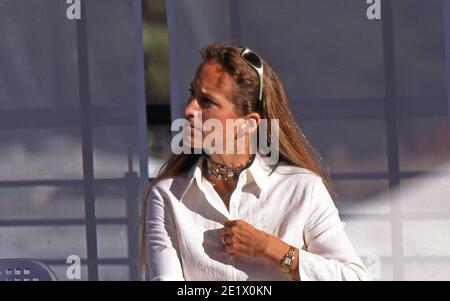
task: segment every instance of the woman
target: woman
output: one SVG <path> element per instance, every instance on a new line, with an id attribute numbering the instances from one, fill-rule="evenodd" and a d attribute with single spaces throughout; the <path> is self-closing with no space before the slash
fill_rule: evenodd
<path id="1" fill-rule="evenodd" d="M 201 154 L 186 153 L 172 156 L 166 163 L 155 180 L 149 184 L 144 200 L 145 215 L 142 219 L 142 251 L 152 280 L 359 280 L 368 279 L 365 267 L 355 252 L 345 233 L 332 198 L 334 192 L 326 171 L 321 165 L 320 158 L 309 144 L 291 115 L 284 90 L 274 71 L 253 51 L 221 43 L 208 45 L 202 52 L 203 59 L 190 86 L 191 96 L 184 109 L 185 119 L 191 124 L 189 145 L 192 150 L 199 145 L 202 149 Z M 195 137 L 205 139 L 209 132 L 203 127 L 195 126 L 200 112 L 201 121 L 216 120 L 226 128 L 226 120 L 245 120 L 237 130 L 241 135 L 226 135 L 225 129 L 223 140 L 216 141 L 213 147 L 222 146 L 234 140 L 234 147 L 243 145 L 238 138 L 244 137 L 244 152 L 219 152 L 217 148 L 204 148 Z M 256 146 L 250 142 L 263 120 L 278 121 L 278 135 L 269 132 L 264 138 L 269 146 L 278 146 L 270 152 L 277 152 L 279 159 L 275 164 L 260 150 L 261 135 Z"/>

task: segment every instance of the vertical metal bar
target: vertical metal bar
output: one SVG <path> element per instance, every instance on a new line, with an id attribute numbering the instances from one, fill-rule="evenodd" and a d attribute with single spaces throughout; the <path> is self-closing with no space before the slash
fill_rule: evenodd
<path id="1" fill-rule="evenodd" d="M 147 128 L 146 105 L 144 71 L 144 56 L 142 36 L 143 32 L 142 29 L 142 7 L 141 0 L 134 0 L 134 13 L 135 47 L 136 82 L 137 96 L 137 109 L 138 131 L 139 164 L 141 183 L 140 190 L 141 188 L 141 192 L 148 181 L 148 168 L 147 145 Z"/>
<path id="2" fill-rule="evenodd" d="M 239 0 L 230 0 L 230 15 L 231 37 L 231 41 L 234 45 L 241 46 L 242 40 L 241 42 L 240 25 L 240 11 Z"/>
<path id="3" fill-rule="evenodd" d="M 448 0 L 444 0 L 443 2 L 444 18 L 444 33 L 445 49 L 446 71 L 446 84 L 447 82 L 446 89 L 447 94 L 448 112 L 448 118 L 449 128 L 450 126 L 450 1 Z"/>
<path id="4" fill-rule="evenodd" d="M 126 177 L 131 179 L 126 181 L 129 191 L 127 191 L 127 215 L 129 220 L 128 225 L 129 252 L 130 260 L 130 280 L 139 280 L 138 272 L 139 240 L 139 196 L 143 191 L 148 181 L 148 165 L 147 142 L 146 98 L 145 97 L 144 66 L 144 61 L 142 21 L 142 0 L 134 0 L 133 5 L 135 44 L 135 51 L 136 85 L 137 101 L 136 105 L 137 109 L 138 154 L 139 158 L 139 179 L 134 179 L 137 177 L 136 173 L 132 173 L 132 160 L 131 153 L 129 159 L 130 167 Z"/>
<path id="5" fill-rule="evenodd" d="M 383 43 L 384 77 L 386 126 L 387 144 L 389 188 L 390 190 L 400 184 L 399 150 L 398 135 L 398 108 L 396 100 L 395 46 L 394 41 L 393 14 L 392 0 L 382 0 L 382 21 Z M 391 232 L 393 258 L 394 280 L 403 280 L 403 266 L 402 262 L 403 250 L 402 222 L 401 209 L 401 204 L 398 202 L 390 202 L 391 214 L 391 224 L 392 234 Z"/>
<path id="6" fill-rule="evenodd" d="M 81 1 L 81 20 L 77 21 L 77 39 L 78 61 L 79 68 L 78 72 L 81 128 L 83 172 L 83 182 L 85 209 L 86 228 L 87 250 L 88 280 L 98 280 L 97 234 L 95 210 L 95 188 L 94 177 L 92 132 L 93 132 L 91 116 L 91 103 L 90 86 L 89 63 L 87 31 L 86 1 Z"/>
<path id="7" fill-rule="evenodd" d="M 180 91 L 180 75 L 178 62 L 177 49 L 177 43 L 176 20 L 176 12 L 175 10 L 176 6 L 175 1 L 186 1 L 184 0 L 166 0 L 167 22 L 169 37 L 169 61 L 170 81 L 171 115 L 171 119 L 174 120 L 182 116 L 182 107 Z"/>
<path id="8" fill-rule="evenodd" d="M 139 280 L 138 258 L 139 252 L 139 223 L 138 219 L 139 217 L 138 210 L 139 188 L 139 184 L 140 180 L 137 173 L 130 170 L 130 171 L 125 174 L 126 196 L 127 207 L 127 227 L 128 243 L 129 269 L 129 279 L 133 281 Z"/>

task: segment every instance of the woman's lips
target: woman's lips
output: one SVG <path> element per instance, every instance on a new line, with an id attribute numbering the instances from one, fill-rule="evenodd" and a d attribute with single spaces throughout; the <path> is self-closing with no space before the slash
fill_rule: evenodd
<path id="1" fill-rule="evenodd" d="M 201 131 L 201 128 L 195 126 L 195 124 L 190 124 L 191 131 L 192 129 L 199 130 Z"/>
<path id="2" fill-rule="evenodd" d="M 196 133 L 202 134 L 202 131 L 199 129 L 195 127 L 190 126 L 189 129 L 190 127 L 189 133 L 190 131 L 191 135 L 194 135 Z"/>

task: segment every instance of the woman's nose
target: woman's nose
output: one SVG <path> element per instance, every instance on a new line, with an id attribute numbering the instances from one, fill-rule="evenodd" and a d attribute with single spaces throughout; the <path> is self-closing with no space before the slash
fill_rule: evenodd
<path id="1" fill-rule="evenodd" d="M 190 118 L 194 117 L 194 112 L 197 111 L 201 111 L 201 109 L 196 99 L 197 98 L 191 98 L 188 102 L 184 108 L 184 114 L 186 118 L 187 119 L 189 120 Z"/>

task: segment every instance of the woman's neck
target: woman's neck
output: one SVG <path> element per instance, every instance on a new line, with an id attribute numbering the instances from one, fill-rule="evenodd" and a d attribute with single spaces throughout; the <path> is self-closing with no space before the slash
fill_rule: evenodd
<path id="1" fill-rule="evenodd" d="M 247 162 L 251 156 L 251 154 L 250 153 L 240 154 L 215 154 L 215 153 L 209 155 L 210 160 L 214 161 L 213 162 L 225 165 L 227 167 L 236 167 L 241 165 Z"/>

